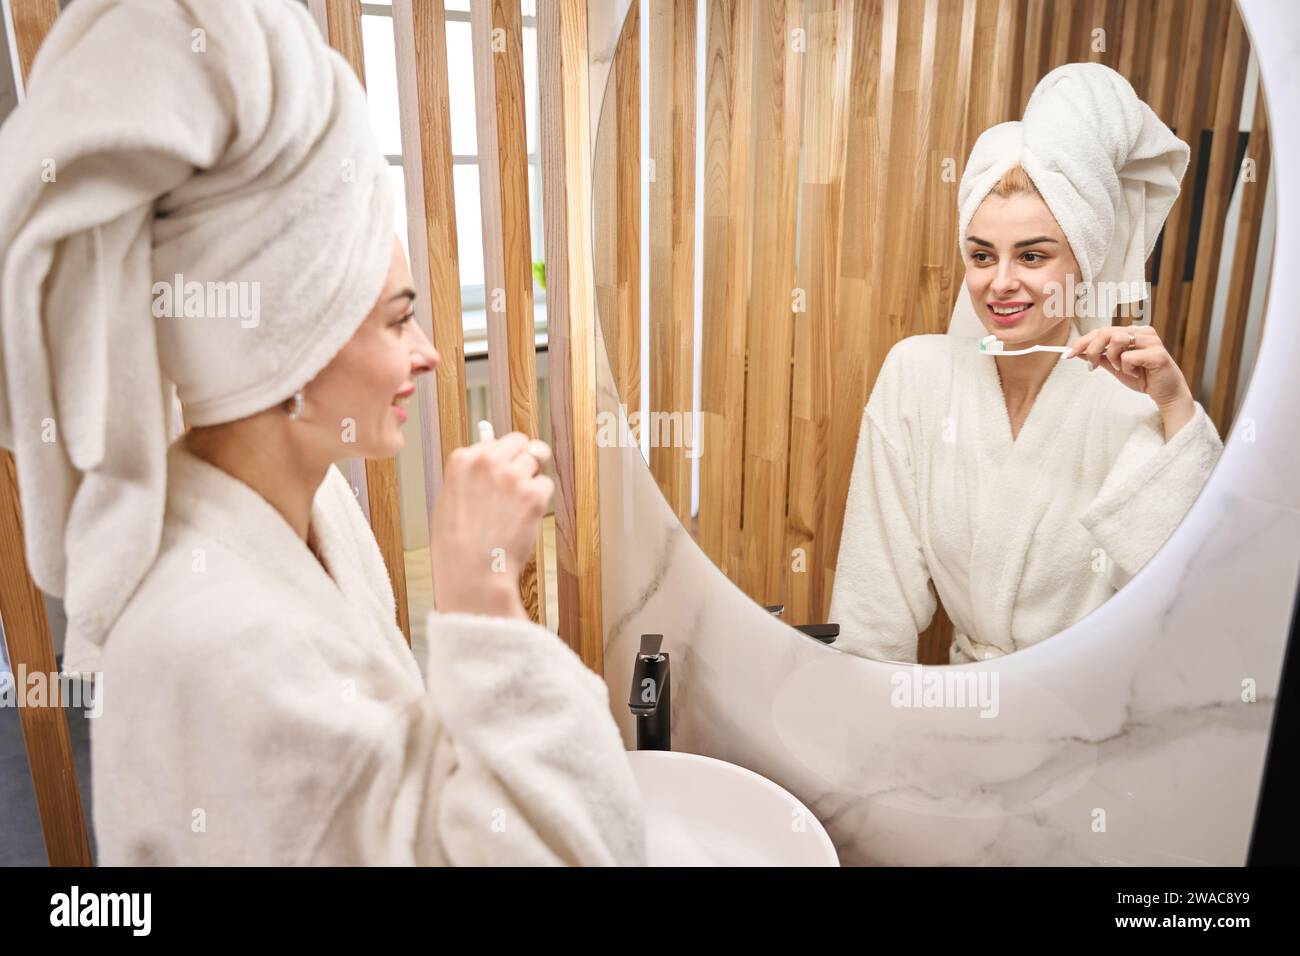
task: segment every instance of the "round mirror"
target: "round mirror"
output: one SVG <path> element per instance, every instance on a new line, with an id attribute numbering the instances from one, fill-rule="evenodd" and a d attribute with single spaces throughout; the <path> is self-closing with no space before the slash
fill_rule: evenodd
<path id="1" fill-rule="evenodd" d="M 936 664 L 988 659 L 1041 642 L 1081 619 L 1129 582 L 1179 524 L 1213 468 L 1248 381 L 1263 319 L 1274 228 L 1268 128 L 1258 73 L 1239 14 L 1230 0 L 1203 0 L 1177 16 L 1169 2 L 1057 0 L 1051 3 L 725 0 L 696 4 L 632 3 L 609 69 L 594 153 L 593 238 L 598 317 L 626 421 L 601 439 L 638 445 L 669 505 L 703 550 L 753 600 L 836 649 L 874 659 Z"/>

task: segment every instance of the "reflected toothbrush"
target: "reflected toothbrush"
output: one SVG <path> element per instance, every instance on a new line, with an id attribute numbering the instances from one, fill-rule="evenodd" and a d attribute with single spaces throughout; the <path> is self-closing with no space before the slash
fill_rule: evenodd
<path id="1" fill-rule="evenodd" d="M 979 353 L 984 354 L 1003 356 L 1022 355 L 1037 352 L 1056 352 L 1064 354 L 1069 351 L 1069 346 L 1057 346 L 1037 345 L 1024 349 L 1005 351 L 1005 344 L 993 334 L 988 334 L 979 341 Z"/>

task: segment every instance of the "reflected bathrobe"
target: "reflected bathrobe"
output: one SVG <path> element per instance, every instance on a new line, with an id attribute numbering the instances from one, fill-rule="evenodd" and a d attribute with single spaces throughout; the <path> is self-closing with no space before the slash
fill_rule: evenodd
<path id="1" fill-rule="evenodd" d="M 610 712 L 606 685 L 555 635 L 534 623 L 432 612 L 428 619 L 427 686 L 395 620 L 393 592 L 377 544 L 345 477 L 333 466 L 314 497 L 309 531 L 329 574 L 277 511 L 251 488 L 176 444 L 168 450 L 167 504 L 160 555 L 109 635 L 101 661 L 103 713 L 91 722 L 94 821 L 99 864 L 554 864 L 643 864 L 644 838 L 639 794 Z"/>
<path id="2" fill-rule="evenodd" d="M 1195 500 L 1223 448 L 1216 429 L 1198 402 L 1191 420 L 1166 443 L 1159 410 L 1149 396 L 1126 387 L 1103 368 L 1092 370 L 1084 360 L 1061 358 L 1045 381 L 1014 441 L 995 359 L 978 353 L 977 337 L 935 334 L 908 337 L 895 344 L 885 359 L 863 415 L 851 479 L 832 594 L 830 620 L 842 626 L 835 647 L 874 659 L 916 662 L 919 633 L 930 625 L 939 596 L 955 627 L 949 661 L 959 663 L 1005 655 L 1054 635 L 1088 614 L 1126 584 L 1165 542 Z"/>

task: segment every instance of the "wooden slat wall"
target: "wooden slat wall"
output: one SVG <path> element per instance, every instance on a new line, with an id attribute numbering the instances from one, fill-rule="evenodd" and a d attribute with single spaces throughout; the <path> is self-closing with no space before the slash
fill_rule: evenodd
<path id="1" fill-rule="evenodd" d="M 416 317 L 441 356 L 436 374 L 416 378 L 422 423 L 437 423 L 437 431 L 427 429 L 424 438 L 427 506 L 441 485 L 442 467 L 453 450 L 469 444 L 469 435 L 461 289 L 450 127 L 449 84 L 443 0 L 393 0 L 394 34 L 411 266 L 417 290 Z"/>
<path id="2" fill-rule="evenodd" d="M 618 386 L 620 399 L 629 412 L 639 411 L 641 386 L 640 163 L 640 69 L 639 4 L 632 3 L 615 50 L 608 79 L 610 95 L 605 98 L 601 120 L 601 134 L 596 138 L 593 168 L 603 171 L 593 179 L 593 204 L 602 220 L 613 223 L 615 232 L 593 248 L 597 310 L 604 319 L 605 344 Z"/>
<path id="3" fill-rule="evenodd" d="M 754 197 L 750 182 L 752 114 L 753 99 L 751 83 L 753 32 L 752 5 L 722 0 L 710 0 L 706 16 L 704 212 L 701 352 L 709 357 L 701 367 L 701 430 L 704 453 L 699 458 L 699 545 L 734 580 L 739 578 L 746 347 L 751 227 Z"/>
<path id="4" fill-rule="evenodd" d="M 371 525 L 388 571 L 396 603 L 398 623 L 409 645 L 411 639 L 402 535 L 396 458 L 364 461 L 365 491 Z M 361 0 L 310 0 L 309 8 L 330 44 L 347 59 L 364 87 L 365 73 L 361 35 Z"/>
<path id="5" fill-rule="evenodd" d="M 824 621 L 832 587 L 842 516 L 864 406 L 884 355 L 901 336 L 945 331 L 964 277 L 955 235 L 957 181 L 975 138 L 990 125 L 1019 117 L 1039 79 L 1062 63 L 1101 62 L 1127 75 L 1138 93 L 1193 149 L 1192 161 L 1163 238 L 1150 315 L 1195 389 L 1204 365 L 1227 216 L 1236 180 L 1237 130 L 1249 49 L 1230 0 L 708 0 L 706 90 L 701 408 L 704 430 L 697 537 L 702 548 L 759 603 L 785 603 L 789 621 Z M 1244 197 L 1213 396 L 1197 395 L 1225 429 L 1235 397 L 1268 173 L 1266 126 L 1258 110 L 1249 153 L 1265 176 Z M 922 660 L 945 661 L 951 628 L 941 610 L 922 640 Z M 664 366 L 683 367 L 677 353 L 657 338 L 650 363 L 652 379 Z M 598 246 L 618 227 L 616 204 L 605 203 L 596 229 Z M 671 89 L 651 79 L 651 114 L 669 115 Z M 652 47 L 651 78 L 672 75 L 663 44 Z M 652 470 L 679 514 L 681 494 L 652 460 Z M 808 52 L 793 55 L 787 39 L 796 26 L 808 30 Z M 1198 175 L 1209 183 L 1201 209 L 1193 210 Z M 791 287 L 803 293 L 807 312 L 792 311 Z M 1191 248 L 1195 249 L 1194 280 L 1184 277 Z M 798 574 L 799 548 L 807 552 L 806 570 Z M 667 407 L 652 389 L 651 411 Z"/>
<path id="6" fill-rule="evenodd" d="M 789 564 L 785 541 L 791 369 L 799 157 L 803 70 L 806 54 L 796 41 L 795 30 L 804 30 L 804 0 L 753 0 L 755 39 L 753 62 L 753 174 L 755 197 L 752 220 L 752 272 L 750 292 L 744 438 L 741 579 L 745 591 L 763 605 L 784 602 L 785 572 Z"/>
<path id="7" fill-rule="evenodd" d="M 61 707 L 20 706 L 18 710 L 48 861 L 51 866 L 90 866 L 92 861 L 66 716 Z M 16 679 L 20 672 L 49 675 L 59 673 L 43 597 L 31 577 L 25 554 L 25 543 L 15 461 L 10 451 L 0 449 L 0 561 L 5 571 L 0 577 L 0 612 L 9 662 Z M 4 25 L 17 51 L 17 76 L 20 98 L 36 54 L 58 13 L 57 0 L 11 0 L 12 23 Z"/>
<path id="8" fill-rule="evenodd" d="M 549 0 L 538 8 L 541 149 L 547 279 L 550 405 L 558 487 L 555 515 L 559 634 L 594 671 L 603 673 L 599 501 L 596 436 L 595 311 L 590 222 L 591 165 L 588 72 L 587 14 L 585 0 Z"/>
<path id="9" fill-rule="evenodd" d="M 671 506 L 683 522 L 690 522 L 691 460 L 676 437 L 678 429 L 684 429 L 693 407 L 694 315 L 696 96 L 696 0 L 645 0 L 649 13 L 645 20 L 649 35 L 651 62 L 649 144 L 651 167 L 649 222 L 649 340 L 651 354 L 661 359 L 650 364 L 650 421 L 642 422 L 642 429 L 651 429 L 650 467 Z M 662 428 L 653 415 L 666 413 Z"/>
<path id="10" fill-rule="evenodd" d="M 1239 385 L 1247 318 L 1252 293 L 1271 162 L 1266 104 L 1263 86 L 1258 84 L 1253 117 L 1244 167 L 1251 170 L 1250 178 L 1241 177 L 1242 200 L 1228 295 L 1225 308 L 1225 319 L 1209 412 L 1221 434 L 1226 434 L 1231 424 Z"/>
<path id="11" fill-rule="evenodd" d="M 531 236 L 528 197 L 527 155 L 521 9 L 518 0 L 484 0 L 471 5 L 471 17 L 483 240 L 493 424 L 498 436 L 515 429 L 533 438 L 539 437 Z M 547 609 L 538 585 L 544 578 L 543 544 L 540 528 L 534 556 L 520 575 L 520 594 L 532 620 L 545 623 Z"/>
<path id="12" fill-rule="evenodd" d="M 794 356 L 790 408 L 788 503 L 784 555 L 787 562 L 786 613 L 793 620 L 808 620 L 810 606 L 820 607 L 825 565 L 810 560 L 816 529 L 823 523 L 826 509 L 825 480 L 832 395 L 832 330 L 838 278 L 835 271 L 840 233 L 845 155 L 843 145 L 849 83 L 850 45 L 856 9 L 851 0 L 806 0 L 807 49 L 804 82 L 803 156 L 798 261 L 796 287 L 803 298 L 803 310 L 794 312 Z"/>

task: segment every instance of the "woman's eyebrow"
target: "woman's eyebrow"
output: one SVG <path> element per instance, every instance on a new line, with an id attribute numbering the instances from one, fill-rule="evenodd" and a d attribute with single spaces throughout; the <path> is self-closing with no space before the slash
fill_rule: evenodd
<path id="1" fill-rule="evenodd" d="M 1050 243 L 1057 244 L 1057 240 L 1043 236 L 1017 241 L 1012 248 L 1019 248 L 1046 243 Z M 968 236 L 967 241 L 971 242 L 990 249 L 994 248 L 993 244 L 986 240 L 973 236 Z"/>
<path id="2" fill-rule="evenodd" d="M 405 297 L 414 300 L 416 296 L 416 291 L 413 289 L 408 287 L 400 290 L 389 299 L 388 302 L 392 302 Z"/>

